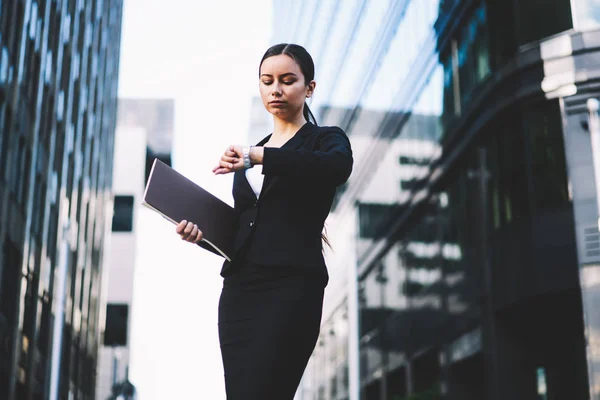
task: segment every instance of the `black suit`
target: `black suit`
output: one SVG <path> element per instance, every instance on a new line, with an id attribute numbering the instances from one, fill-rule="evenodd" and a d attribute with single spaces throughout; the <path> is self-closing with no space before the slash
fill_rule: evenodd
<path id="1" fill-rule="evenodd" d="M 234 268 L 239 259 L 238 255 L 244 250 L 246 261 L 258 264 L 324 269 L 321 234 L 324 222 L 329 212 L 337 186 L 345 182 L 351 173 L 353 161 L 349 140 L 343 131 L 336 127 L 318 127 L 308 122 L 281 148 L 264 148 L 263 172 L 265 180 L 258 200 L 243 171 L 236 172 L 234 177 L 233 194 L 236 210 L 240 215 L 235 242 L 235 254 L 231 262 L 225 262 L 221 274 L 226 277 L 229 270 Z M 269 140 L 269 136 L 257 144 L 261 146 Z"/>
<path id="2" fill-rule="evenodd" d="M 258 200 L 243 171 L 235 173 L 233 188 L 235 207 L 240 215 L 235 242 L 235 252 L 231 262 L 225 262 L 221 273 L 225 277 L 219 305 L 219 332 L 228 400 L 292 400 L 295 392 L 319 335 L 324 289 L 328 278 L 322 252 L 321 232 L 332 203 L 336 187 L 346 181 L 351 172 L 353 160 L 349 140 L 341 129 L 334 127 L 318 127 L 307 122 L 282 148 L 264 148 L 263 168 L 264 182 Z M 257 145 L 266 143 L 268 136 Z"/>

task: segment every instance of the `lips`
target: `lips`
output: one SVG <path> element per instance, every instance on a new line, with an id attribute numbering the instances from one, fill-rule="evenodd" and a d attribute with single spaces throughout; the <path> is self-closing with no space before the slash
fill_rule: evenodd
<path id="1" fill-rule="evenodd" d="M 282 101 L 281 101 L 272 101 L 268 104 L 275 105 L 282 105 L 286 103 Z"/>

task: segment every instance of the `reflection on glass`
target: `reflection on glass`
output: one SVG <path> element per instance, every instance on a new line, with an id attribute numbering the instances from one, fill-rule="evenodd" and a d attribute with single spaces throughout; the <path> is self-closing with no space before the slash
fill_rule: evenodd
<path id="1" fill-rule="evenodd" d="M 463 28 L 458 38 L 458 62 L 460 89 L 463 107 L 469 100 L 472 92 L 480 82 L 482 82 L 491 72 L 490 67 L 487 22 L 487 14 L 485 5 L 481 4 L 473 14 L 471 18 Z"/>
<path id="2" fill-rule="evenodd" d="M 427 0 L 423 1 L 411 1 L 408 5 L 404 17 L 401 21 L 391 42 L 388 50 L 374 79 L 373 85 L 362 101 L 361 106 L 365 108 L 379 110 L 391 110 L 393 106 L 393 100 L 400 89 L 417 56 L 422 49 L 425 41 L 433 36 L 433 26 L 438 17 L 440 0 Z"/>
<path id="3" fill-rule="evenodd" d="M 296 17 L 296 24 L 297 22 L 296 32 L 294 36 L 296 38 L 295 43 L 305 46 L 308 39 L 308 35 L 311 34 L 310 30 L 313 25 L 311 20 L 314 14 L 314 8 L 319 6 L 317 0 L 307 0 L 302 2 L 302 8 L 298 15 L 300 15 L 300 18 Z M 310 52 L 310 49 L 307 50 Z"/>
<path id="4" fill-rule="evenodd" d="M 349 42 L 348 38 L 353 36 L 351 34 L 351 29 L 353 29 L 354 17 L 362 5 L 363 0 L 338 0 L 339 2 L 335 17 L 328 22 L 332 25 L 331 32 L 326 45 L 323 50 L 323 56 L 321 60 L 316 60 L 319 67 L 316 71 L 318 81 L 320 85 L 319 91 L 323 97 L 318 99 L 322 102 L 326 103 L 331 94 L 335 80 L 339 72 L 342 68 L 341 61 L 347 46 L 352 46 L 352 42 Z"/>
<path id="5" fill-rule="evenodd" d="M 537 382 L 537 389 L 538 399 L 541 400 L 546 400 L 547 398 L 546 372 L 544 368 L 537 368 L 536 372 Z"/>
<path id="6" fill-rule="evenodd" d="M 585 314 L 586 331 L 588 346 L 587 353 L 589 379 L 592 394 L 596 396 L 600 396 L 600 311 L 597 306 L 600 302 L 600 265 L 595 265 L 591 264 L 583 267 L 580 271 L 580 277 Z"/>
<path id="7" fill-rule="evenodd" d="M 370 49 L 376 45 L 375 41 L 379 36 L 381 30 L 385 28 L 384 19 L 391 0 L 380 0 L 378 1 L 369 3 L 365 13 L 361 17 L 358 29 L 354 35 L 354 39 L 340 76 L 332 98 L 331 104 L 336 107 L 349 107 L 353 105 L 350 100 L 356 98 L 356 93 L 358 85 L 362 80 L 369 78 L 359 76 L 359 72 L 363 69 L 363 65 L 368 61 L 363 58 L 370 53 Z"/>
<path id="8" fill-rule="evenodd" d="M 596 28 L 600 26 L 600 3 L 596 0 L 571 0 L 573 11 L 576 29 L 581 30 L 588 30 Z"/>
<path id="9" fill-rule="evenodd" d="M 531 106 L 524 111 L 524 127 L 531 151 L 531 162 L 535 208 L 539 210 L 553 208 L 563 207 L 569 204 L 568 186 L 564 141 L 562 129 L 560 106 L 557 102 L 546 102 L 538 106 Z"/>
<path id="10" fill-rule="evenodd" d="M 317 75 L 317 80 L 320 84 L 319 75 L 321 68 L 320 62 L 322 57 L 321 54 L 329 39 L 327 38 L 333 22 L 334 11 L 335 13 L 339 7 L 339 0 L 322 0 L 317 3 L 318 10 L 315 21 L 311 21 L 312 32 L 309 32 L 309 37 L 306 47 L 313 59 L 316 66 L 315 71 Z"/>
<path id="11" fill-rule="evenodd" d="M 341 306 L 332 313 L 330 318 L 322 324 L 321 330 L 317 344 L 311 358 L 311 362 L 307 371 L 309 371 L 309 376 L 305 375 L 304 380 L 312 380 L 307 384 L 303 384 L 304 393 L 311 392 L 317 395 L 317 398 L 337 398 L 337 396 L 347 397 L 349 392 L 348 367 L 348 312 L 347 303 L 344 302 Z"/>

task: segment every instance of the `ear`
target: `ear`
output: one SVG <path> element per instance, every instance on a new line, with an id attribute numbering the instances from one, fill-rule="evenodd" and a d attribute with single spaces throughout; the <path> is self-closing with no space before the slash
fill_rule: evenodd
<path id="1" fill-rule="evenodd" d="M 316 87 L 316 83 L 313 79 L 307 86 L 306 91 L 306 97 L 309 98 L 312 96 Z"/>

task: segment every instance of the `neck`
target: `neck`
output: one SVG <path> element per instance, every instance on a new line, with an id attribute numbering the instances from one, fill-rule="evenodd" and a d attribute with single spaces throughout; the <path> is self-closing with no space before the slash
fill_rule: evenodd
<path id="1" fill-rule="evenodd" d="M 285 120 L 274 116 L 274 124 L 273 137 L 278 138 L 288 138 L 295 135 L 296 132 L 307 122 L 302 113 L 296 117 L 290 120 Z"/>

